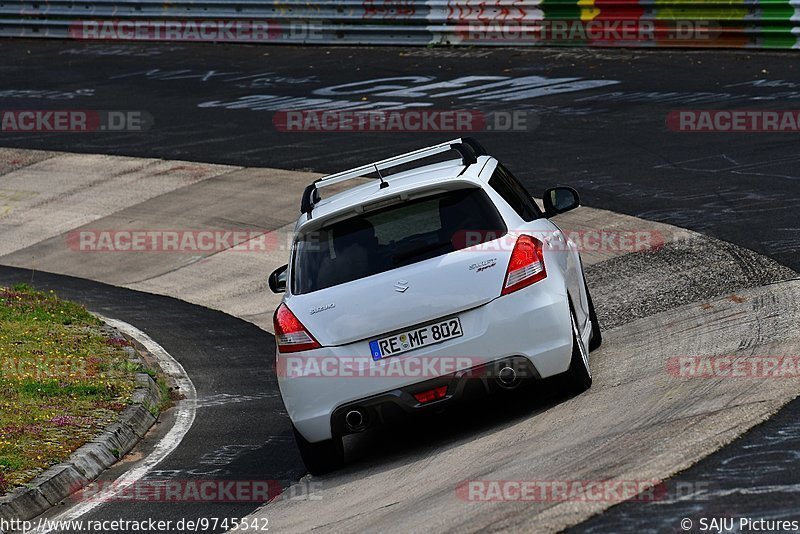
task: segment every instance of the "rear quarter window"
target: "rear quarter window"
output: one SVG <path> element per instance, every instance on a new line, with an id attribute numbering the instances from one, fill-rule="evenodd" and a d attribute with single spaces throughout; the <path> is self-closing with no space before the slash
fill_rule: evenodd
<path id="1" fill-rule="evenodd" d="M 542 216 L 541 212 L 526 189 L 505 167 L 498 163 L 496 168 L 488 183 L 509 205 L 522 219 L 529 222 Z"/>

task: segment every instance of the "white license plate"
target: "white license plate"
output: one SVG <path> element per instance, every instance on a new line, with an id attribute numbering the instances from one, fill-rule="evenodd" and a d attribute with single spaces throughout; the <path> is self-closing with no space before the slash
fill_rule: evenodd
<path id="1" fill-rule="evenodd" d="M 414 329 L 391 336 L 370 341 L 369 345 L 373 359 L 377 360 L 439 343 L 462 336 L 463 332 L 458 316 L 450 319 L 439 321 Z"/>

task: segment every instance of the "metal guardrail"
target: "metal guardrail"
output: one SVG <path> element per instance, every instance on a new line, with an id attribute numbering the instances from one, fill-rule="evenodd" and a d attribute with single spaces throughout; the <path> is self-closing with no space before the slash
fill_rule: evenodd
<path id="1" fill-rule="evenodd" d="M 422 45 L 431 44 L 525 46 L 539 45 L 800 48 L 800 0 L 425 0 L 324 0 L 310 1 L 288 0 L 90 0 L 0 0 L 0 36 L 81 39 L 188 41 L 239 41 L 260 43 Z"/>

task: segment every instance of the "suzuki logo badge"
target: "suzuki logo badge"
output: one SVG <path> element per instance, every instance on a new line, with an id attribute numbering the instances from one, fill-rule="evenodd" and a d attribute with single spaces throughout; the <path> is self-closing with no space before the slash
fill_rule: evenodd
<path id="1" fill-rule="evenodd" d="M 406 291 L 408 288 L 408 282 L 405 280 L 398 280 L 394 285 L 395 292 L 396 291 L 402 293 Z"/>

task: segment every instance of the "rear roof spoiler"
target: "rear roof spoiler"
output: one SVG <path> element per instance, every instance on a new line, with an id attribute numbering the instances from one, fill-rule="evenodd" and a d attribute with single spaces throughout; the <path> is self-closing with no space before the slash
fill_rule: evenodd
<path id="1" fill-rule="evenodd" d="M 461 156 L 462 162 L 466 169 L 470 165 L 476 163 L 477 157 L 488 155 L 485 149 L 479 142 L 471 137 L 456 139 L 389 158 L 330 175 L 317 180 L 305 188 L 301 201 L 301 213 L 309 214 L 307 218 L 311 219 L 311 212 L 320 199 L 319 189 L 328 186 L 348 180 L 363 177 L 368 174 L 380 171 L 426 158 L 435 155 L 453 150 L 457 151 Z"/>

